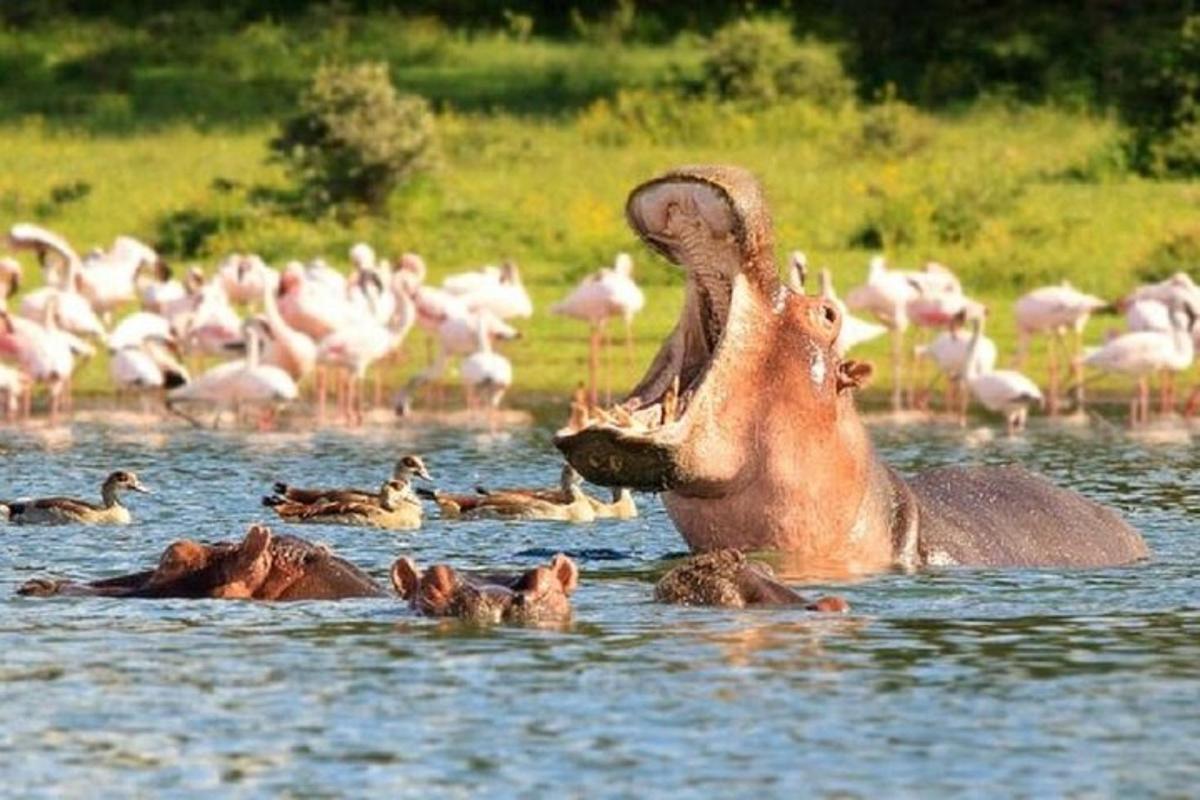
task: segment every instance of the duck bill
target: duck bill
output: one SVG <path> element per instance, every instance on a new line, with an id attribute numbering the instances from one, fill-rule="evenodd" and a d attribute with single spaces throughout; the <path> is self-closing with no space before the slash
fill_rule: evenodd
<path id="1" fill-rule="evenodd" d="M 594 409 L 557 435 L 554 442 L 568 460 L 587 480 L 601 485 L 627 487 L 644 491 L 663 491 L 696 481 L 695 470 L 682 447 L 693 425 L 693 409 L 704 404 L 704 398 L 725 389 L 709 378 L 730 371 L 722 365 L 740 357 L 725 341 L 731 327 L 741 333 L 780 290 L 773 257 L 769 223 L 758 185 L 749 173 L 732 167 L 683 168 L 640 186 L 631 193 L 626 210 L 629 223 L 650 247 L 686 270 L 685 303 L 678 324 L 630 396 L 611 412 Z"/>

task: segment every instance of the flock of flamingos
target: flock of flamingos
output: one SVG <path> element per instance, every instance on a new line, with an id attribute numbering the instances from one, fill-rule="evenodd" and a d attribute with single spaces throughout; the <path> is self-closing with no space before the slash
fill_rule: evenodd
<path id="1" fill-rule="evenodd" d="M 449 276 L 438 286 L 428 284 L 424 260 L 408 252 L 391 265 L 363 242 L 349 249 L 350 271 L 345 275 L 319 259 L 274 269 L 256 255 L 230 254 L 209 277 L 194 266 L 179 281 L 153 249 L 132 237 L 119 236 L 108 249 L 94 249 L 82 257 L 63 237 L 37 225 L 19 222 L 7 232 L 8 250 L 34 254 L 43 273 L 43 285 L 18 297 L 23 265 L 14 256 L 0 256 L 0 394 L 9 421 L 30 417 L 34 390 L 44 389 L 51 418 L 71 409 L 71 378 L 78 364 L 104 347 L 110 354 L 109 373 L 115 391 L 165 397 L 167 408 L 179 414 L 214 413 L 214 425 L 224 413 L 257 412 L 262 425 L 280 407 L 300 398 L 299 385 L 311 378 L 319 418 L 331 413 L 351 424 L 362 422 L 367 379 L 376 365 L 396 358 L 414 326 L 426 331 L 435 348 L 426 367 L 409 380 L 392 400 L 400 414 L 437 389 L 455 361 L 469 409 L 496 409 L 513 380 L 512 365 L 495 347 L 519 334 L 512 321 L 531 317 L 534 307 L 513 262 Z M 1082 408 L 1087 368 L 1134 377 L 1138 387 L 1130 403 L 1130 424 L 1139 426 L 1150 419 L 1149 379 L 1160 376 L 1162 414 L 1175 410 L 1174 377 L 1193 363 L 1200 288 L 1184 273 L 1141 287 L 1115 302 L 1086 294 L 1065 283 L 1036 289 L 1017 299 L 1014 310 L 1019 338 L 1013 369 L 997 369 L 997 348 L 983 332 L 986 308 L 964 294 L 960 281 L 948 268 L 932 262 L 913 272 L 891 269 L 879 255 L 871 260 L 866 282 L 847 293 L 844 306 L 871 319 L 846 315 L 837 345 L 841 352 L 890 333 L 894 408 L 921 406 L 929 400 L 917 377 L 921 358 L 930 360 L 946 380 L 946 407 L 964 418 L 971 399 L 1004 417 L 1010 432 L 1023 427 L 1031 405 L 1056 413 L 1065 406 L 1063 385 L 1069 385 L 1072 405 Z M 550 311 L 584 321 L 591 329 L 587 401 L 596 405 L 596 377 L 607 320 L 620 317 L 632 342 L 632 320 L 646 302 L 632 275 L 632 259 L 622 252 L 611 266 L 590 275 Z M 1124 313 L 1127 329 L 1094 347 L 1084 347 L 1083 332 L 1091 314 L 1104 310 Z M 1033 338 L 1047 338 L 1049 376 L 1046 391 L 1021 372 Z M 803 284 L 808 268 L 803 253 L 791 256 L 790 279 Z M 828 270 L 820 271 L 821 291 L 838 303 Z M 384 404 L 379 368 L 374 371 L 373 404 Z M 908 350 L 908 328 L 918 328 L 922 343 Z M 195 365 L 215 357 L 223 360 L 200 373 Z M 1185 405 L 1189 414 L 1197 404 L 1195 391 Z M 117 320 L 117 312 L 139 306 Z"/>

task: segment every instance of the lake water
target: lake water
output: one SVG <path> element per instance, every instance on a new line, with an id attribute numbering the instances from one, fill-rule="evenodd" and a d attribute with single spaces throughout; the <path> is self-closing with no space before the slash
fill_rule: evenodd
<path id="1" fill-rule="evenodd" d="M 0 494 L 93 493 L 106 472 L 134 468 L 158 494 L 130 498 L 136 522 L 127 528 L 0 528 L 0 793 L 15 796 L 365 796 L 633 796 L 832 795 L 874 797 L 953 795 L 1194 795 L 1200 775 L 1200 459 L 1188 435 L 1134 439 L 1110 427 L 1037 427 L 1019 440 L 927 426 L 874 428 L 879 448 L 902 472 L 939 464 L 1022 462 L 1125 512 L 1145 533 L 1155 554 L 1149 565 L 1093 572 L 953 571 L 887 575 L 836 589 L 851 601 L 851 615 L 825 618 L 795 610 L 690 609 L 655 605 L 651 593 L 663 557 L 683 548 L 656 498 L 640 495 L 641 520 L 580 525 L 430 522 L 413 534 L 313 526 L 291 531 L 324 542 L 382 579 L 398 554 L 469 567 L 523 566 L 543 560 L 537 551 L 588 550 L 606 558 L 583 558 L 573 626 L 566 630 L 482 629 L 412 617 L 398 600 L 286 603 L 14 598 L 14 588 L 37 574 L 101 577 L 151 565 L 174 538 L 240 539 L 248 522 L 267 518 L 258 500 L 274 481 L 377 484 L 400 452 L 421 452 L 442 485 L 553 483 L 559 465 L 546 427 L 499 435 L 453 430 L 249 434 L 77 424 L 52 431 L 0 430 Z"/>

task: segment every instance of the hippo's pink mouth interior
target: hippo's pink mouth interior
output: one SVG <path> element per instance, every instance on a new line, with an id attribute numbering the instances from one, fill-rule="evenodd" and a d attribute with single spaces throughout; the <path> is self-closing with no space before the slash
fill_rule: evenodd
<path id="1" fill-rule="evenodd" d="M 702 391 L 711 366 L 720 356 L 720 347 L 728 325 L 734 280 L 741 269 L 740 220 L 725 192 L 705 182 L 676 179 L 648 184 L 632 196 L 627 211 L 630 223 L 648 244 L 687 270 L 685 302 L 678 324 L 628 398 L 611 410 L 574 408 L 571 423 L 557 434 L 556 443 L 571 464 L 586 478 L 598 484 L 656 491 L 668 488 L 679 481 L 674 456 L 685 427 L 686 414 L 695 397 Z"/>

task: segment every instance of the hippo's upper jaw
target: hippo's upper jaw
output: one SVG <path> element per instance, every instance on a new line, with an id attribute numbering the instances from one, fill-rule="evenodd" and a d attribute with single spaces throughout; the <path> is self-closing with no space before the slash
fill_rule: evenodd
<path id="1" fill-rule="evenodd" d="M 714 426 L 729 437 L 754 426 L 765 408 L 751 395 L 760 394 L 763 380 L 785 385 L 797 370 L 808 391 L 834 399 L 843 384 L 844 370 L 832 346 L 840 325 L 836 309 L 820 298 L 811 298 L 779 284 L 774 258 L 770 223 L 759 186 L 750 173 L 731 167 L 694 167 L 677 170 L 634 189 L 625 208 L 629 222 L 648 245 L 688 271 L 685 304 L 677 326 L 637 386 L 619 407 L 578 427 L 561 430 L 555 442 L 573 466 L 594 483 L 653 491 L 682 490 L 701 495 L 719 495 L 724 484 L 744 478 L 745 459 L 731 447 L 704 446 L 695 429 Z"/>

